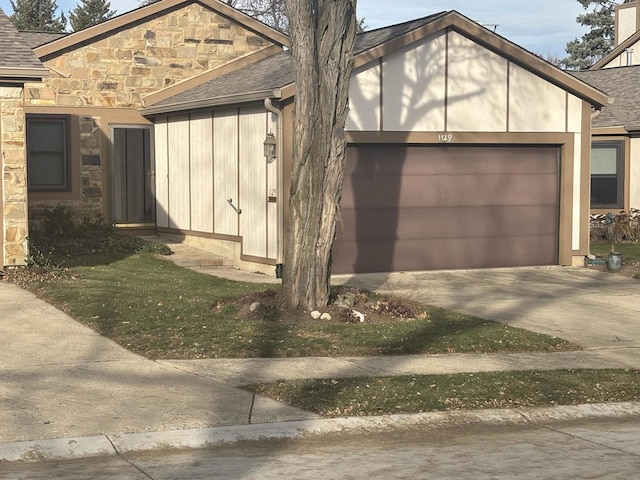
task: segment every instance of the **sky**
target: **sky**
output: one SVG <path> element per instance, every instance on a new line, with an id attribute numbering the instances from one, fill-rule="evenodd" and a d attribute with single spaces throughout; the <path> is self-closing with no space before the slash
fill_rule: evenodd
<path id="1" fill-rule="evenodd" d="M 532 52 L 544 55 L 552 54 L 561 57 L 565 57 L 565 46 L 567 42 L 581 36 L 586 31 L 576 23 L 576 16 L 585 11 L 576 0 L 398 0 L 358 0 L 358 18 L 364 18 L 367 29 L 373 29 L 407 21 L 447 10 L 456 10 L 471 19 L 483 24 L 497 24 L 495 32 Z M 111 8 L 120 13 L 139 7 L 138 0 L 111 0 Z M 77 0 L 57 0 L 58 7 L 66 13 L 77 5 Z M 7 14 L 13 13 L 9 0 L 0 0 L 0 8 Z"/>

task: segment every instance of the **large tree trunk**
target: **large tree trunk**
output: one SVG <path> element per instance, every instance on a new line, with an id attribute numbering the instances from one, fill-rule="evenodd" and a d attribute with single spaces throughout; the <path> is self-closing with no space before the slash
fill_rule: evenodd
<path id="1" fill-rule="evenodd" d="M 338 217 L 343 178 L 346 143 L 344 130 L 348 109 L 348 94 L 356 27 L 356 0 L 286 0 L 292 43 L 292 54 L 296 79 L 296 93 L 294 113 L 294 143 L 289 216 L 283 280 L 283 306 L 291 308 L 317 309 L 326 306 L 329 298 L 330 254 Z"/>

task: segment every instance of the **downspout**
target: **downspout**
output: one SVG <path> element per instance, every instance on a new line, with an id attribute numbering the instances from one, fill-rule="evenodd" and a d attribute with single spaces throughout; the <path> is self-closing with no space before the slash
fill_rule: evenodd
<path id="1" fill-rule="evenodd" d="M 276 185 L 277 191 L 277 247 L 276 270 L 278 278 L 281 278 L 283 261 L 284 261 L 284 192 L 284 178 L 283 137 L 282 112 L 274 101 L 274 98 L 265 98 L 264 103 L 266 109 L 276 116 L 276 135 L 277 143 L 276 147 L 277 163 L 277 181 Z"/>

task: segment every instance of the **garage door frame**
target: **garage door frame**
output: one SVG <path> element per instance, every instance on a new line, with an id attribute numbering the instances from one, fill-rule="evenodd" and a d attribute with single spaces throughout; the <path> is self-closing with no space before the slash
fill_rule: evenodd
<path id="1" fill-rule="evenodd" d="M 441 133 L 433 132 L 347 132 L 347 144 L 381 143 L 443 146 L 447 145 L 472 146 L 545 146 L 558 147 L 560 152 L 559 174 L 558 253 L 558 265 L 572 265 L 574 252 L 572 248 L 572 235 L 574 231 L 572 221 L 574 213 L 574 187 L 575 135 L 571 133 L 516 133 L 500 132 L 496 133 L 478 132 Z M 588 226 L 581 225 L 579 233 L 580 237 L 580 245 L 587 244 L 588 234 Z M 581 169 L 588 168 L 589 156 L 582 155 Z M 584 203 L 580 202 L 580 213 L 581 217 Z M 581 197 L 585 194 L 584 186 L 580 193 Z M 586 142 L 590 141 L 587 135 Z"/>

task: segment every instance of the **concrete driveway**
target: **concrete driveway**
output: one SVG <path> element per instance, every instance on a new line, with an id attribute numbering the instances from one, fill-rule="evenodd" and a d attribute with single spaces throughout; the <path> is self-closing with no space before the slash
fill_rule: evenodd
<path id="1" fill-rule="evenodd" d="M 622 361 L 635 368 L 640 368 L 640 281 L 618 275 L 583 268 L 563 267 L 521 268 L 453 271 L 407 272 L 402 273 L 345 275 L 332 277 L 332 284 L 344 284 L 410 298 L 425 303 L 501 322 L 510 325 L 563 338 L 589 349 L 599 350 L 609 358 Z"/>

